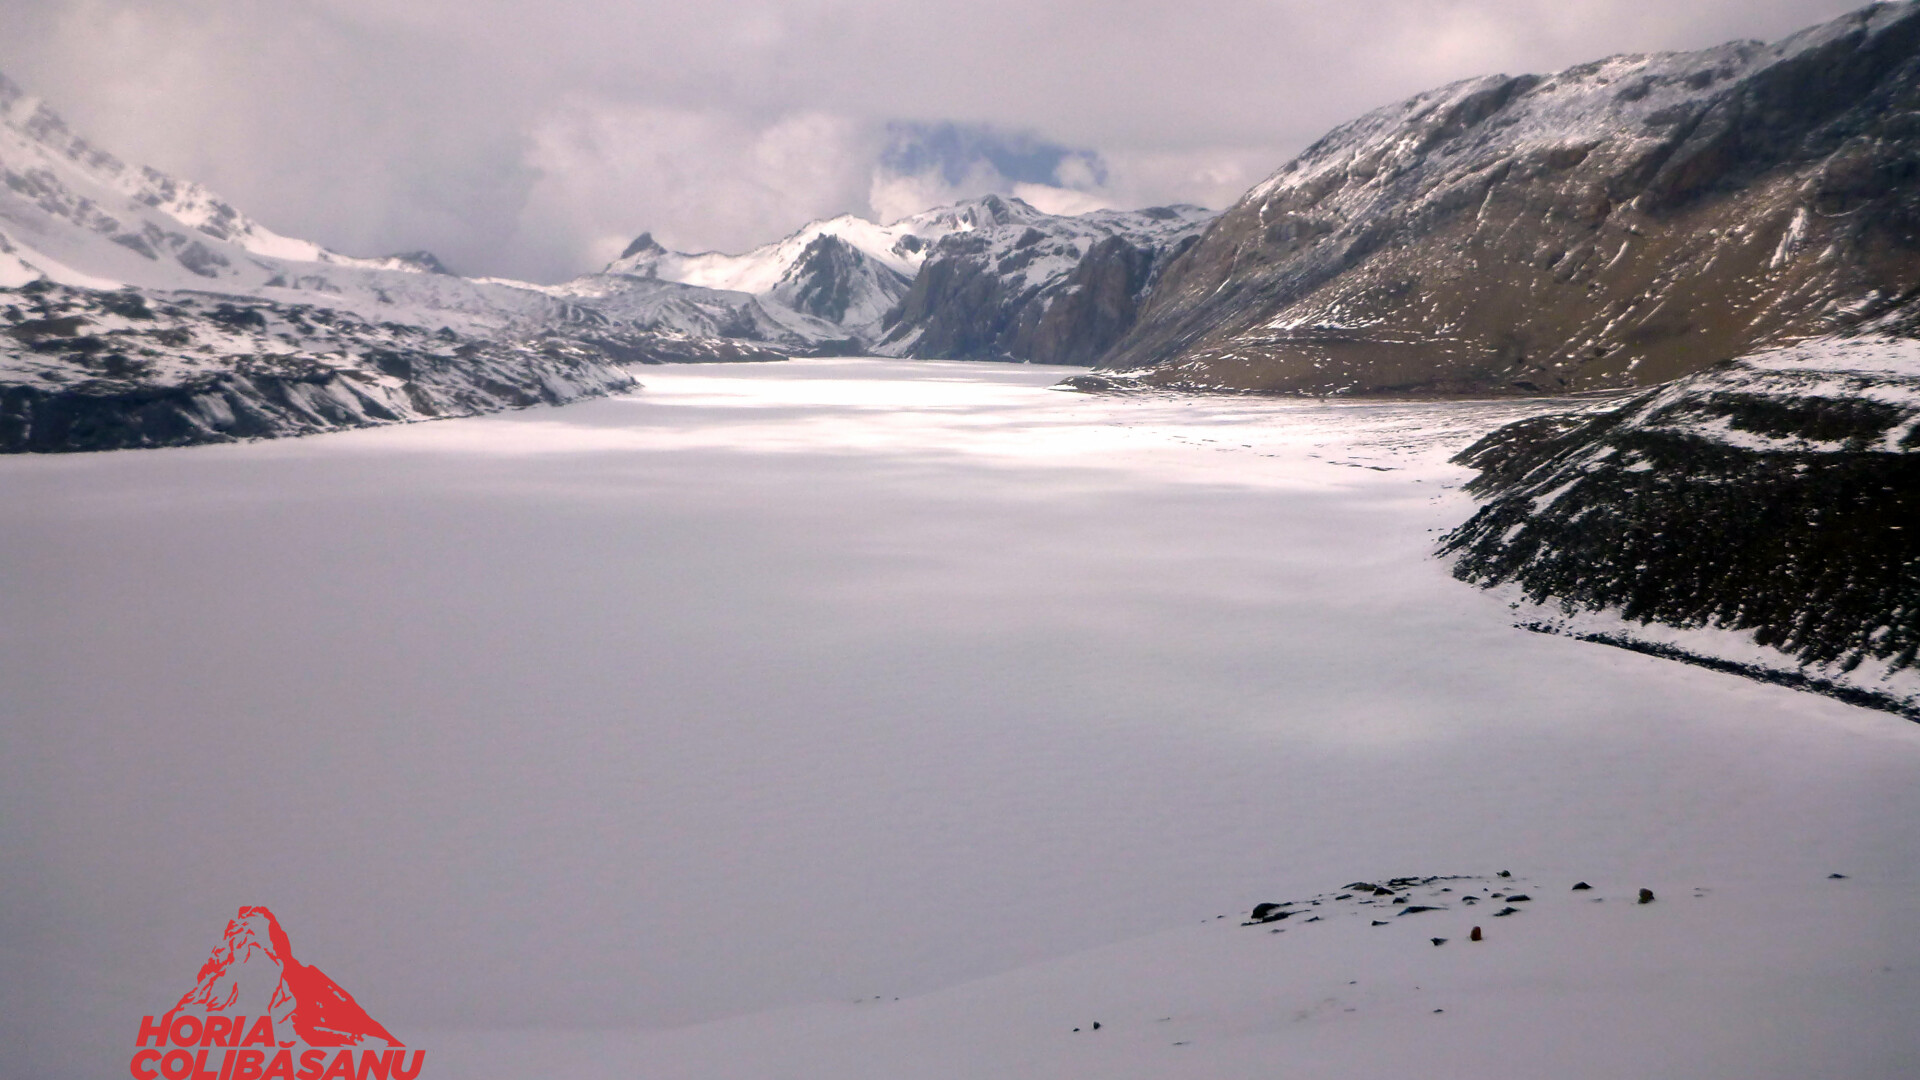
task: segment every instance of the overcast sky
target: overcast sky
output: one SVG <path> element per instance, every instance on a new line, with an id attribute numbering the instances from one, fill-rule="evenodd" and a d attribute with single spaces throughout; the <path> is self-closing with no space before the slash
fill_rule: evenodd
<path id="1" fill-rule="evenodd" d="M 272 228 L 360 255 L 427 247 L 461 272 L 557 280 L 597 266 L 643 229 L 679 250 L 740 250 L 782 235 L 809 219 L 847 211 L 886 219 L 965 195 L 1000 189 L 1057 211 L 1184 201 L 1220 208 L 1336 123 L 1430 86 L 1486 72 L 1546 71 L 1617 52 L 1699 48 L 1734 38 L 1775 38 L 1861 5 L 1847 0 L 1250 0 L 941 3 L 903 0 L 214 0 L 0 0 L 0 68 L 114 153 L 205 183 Z"/>

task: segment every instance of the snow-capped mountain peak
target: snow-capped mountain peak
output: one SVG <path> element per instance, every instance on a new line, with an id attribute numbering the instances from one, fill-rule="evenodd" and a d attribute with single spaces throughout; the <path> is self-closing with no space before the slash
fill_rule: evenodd
<path id="1" fill-rule="evenodd" d="M 784 238 L 740 254 L 714 252 L 686 253 L 667 250 L 649 233 L 642 233 L 599 275 L 590 275 L 567 288 L 601 294 L 621 290 L 604 279 L 640 279 L 757 298 L 760 313 L 807 337 L 828 335 L 871 344 L 880 340 L 884 321 L 902 302 L 927 261 L 945 241 L 972 233 L 991 233 L 1011 244 L 1032 228 L 1094 239 L 1117 232 L 1156 231 L 1163 220 L 1149 212 L 1098 211 L 1072 219 L 1042 212 L 1018 198 L 990 195 L 924 211 L 884 225 L 849 213 L 811 222 Z M 1090 241 L 1059 248 L 1052 277 L 1062 277 L 1090 248 Z M 1164 212 L 1180 218 L 1181 228 L 1212 215 L 1194 207 Z"/>
<path id="2" fill-rule="evenodd" d="M 648 233 L 642 233 L 603 271 L 760 295 L 773 291 L 818 237 L 833 236 L 880 265 L 910 279 L 915 274 L 934 243 L 945 236 L 978 228 L 1043 219 L 1049 216 L 1016 198 L 989 195 L 917 213 L 885 225 L 851 214 L 812 221 L 782 239 L 737 255 L 717 252 L 683 253 L 666 250 Z"/>
<path id="3" fill-rule="evenodd" d="M 342 256 L 310 242 L 280 235 L 258 223 L 200 184 L 178 179 L 151 167 L 133 167 L 72 131 L 59 114 L 0 74 L 0 178 L 13 198 L 33 203 L 46 214 L 72 222 L 150 261 L 174 260 L 197 277 L 219 277 L 223 254 L 206 246 L 205 238 L 232 245 L 249 254 L 287 260 L 371 266 L 375 262 Z"/>

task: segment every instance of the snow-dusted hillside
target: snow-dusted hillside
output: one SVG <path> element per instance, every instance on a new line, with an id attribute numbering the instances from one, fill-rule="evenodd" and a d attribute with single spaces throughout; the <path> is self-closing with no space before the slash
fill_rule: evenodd
<path id="1" fill-rule="evenodd" d="M 1920 7 L 1911 2 L 1873 6 L 1770 45 L 1742 41 L 1699 52 L 1613 57 L 1543 76 L 1491 76 L 1463 81 L 1376 111 L 1333 131 L 1235 205 L 1153 293 L 1136 329 L 1102 362 L 1162 384 L 1318 393 L 1415 391 L 1532 393 L 1655 384 L 1767 345 L 1847 325 L 1920 284 L 1920 127 Z"/>
<path id="2" fill-rule="evenodd" d="M 1920 717 L 1920 340 L 1866 334 L 1823 338 L 1753 355 L 1618 403 L 1506 426 L 1465 451 L 1459 460 L 1482 470 L 1470 487 L 1488 503 L 1445 541 L 1458 577 L 1510 593 L 1522 624 L 1733 670 Z"/>
<path id="3" fill-rule="evenodd" d="M 143 284 L 202 285 L 225 278 L 257 283 L 266 279 L 230 257 L 236 252 L 268 258 L 366 268 L 400 269 L 397 261 L 348 259 L 307 242 L 280 236 L 259 225 L 206 189 L 148 168 L 133 168 L 77 135 L 46 105 L 0 75 L 0 163 L 5 163 L 6 220 L 27 235 L 18 244 L 37 236 L 65 250 L 42 256 L 48 263 L 35 268 L 50 274 L 59 269 L 58 255 L 108 271 L 125 267 L 127 279 Z M 77 227 L 77 236 L 63 236 L 46 227 L 38 228 L 29 207 L 45 219 Z M 111 253 L 76 241 L 93 237 L 118 246 L 131 258 L 107 259 Z M 20 264 L 35 265 L 36 252 L 15 252 L 6 272 L 17 279 Z"/>
<path id="4" fill-rule="evenodd" d="M 602 298 L 589 290 L 455 276 L 424 251 L 376 259 L 354 258 L 271 232 L 208 190 L 148 168 L 134 168 L 77 135 L 49 108 L 0 76 L 0 451 L 120 448 L 256 437 L 479 412 L 629 389 L 635 381 L 617 365 L 636 362 L 777 359 L 784 355 L 752 342 L 791 336 L 777 319 L 741 322 L 737 311 L 705 289 L 685 296 L 635 288 Z"/>
<path id="5" fill-rule="evenodd" d="M 92 450 L 175 445 L 288 435 L 400 421 L 475 414 L 542 403 L 555 404 L 636 387 L 634 378 L 591 341 L 552 334 L 477 339 L 396 322 L 373 323 L 343 309 L 201 293 L 88 290 L 40 280 L 0 294 L 0 452 Z"/>

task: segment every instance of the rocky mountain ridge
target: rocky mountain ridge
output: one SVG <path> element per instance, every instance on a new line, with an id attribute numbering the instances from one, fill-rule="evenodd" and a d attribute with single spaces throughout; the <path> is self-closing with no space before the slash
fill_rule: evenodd
<path id="1" fill-rule="evenodd" d="M 1878 4 L 1772 44 L 1738 42 L 1698 52 L 1614 57 L 1547 75 L 1469 79 L 1379 110 L 1335 130 L 1255 188 L 1166 270 L 1135 326 L 1099 363 L 1156 385 L 1298 393 L 1546 393 L 1656 384 L 1763 347 L 1864 322 L 1920 285 L 1920 6 Z"/>

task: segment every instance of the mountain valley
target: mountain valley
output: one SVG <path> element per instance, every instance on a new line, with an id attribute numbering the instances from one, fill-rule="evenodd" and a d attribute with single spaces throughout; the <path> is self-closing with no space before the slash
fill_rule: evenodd
<path id="1" fill-rule="evenodd" d="M 0 78 L 0 451 L 102 450 L 228 441 L 481 413 L 632 391 L 635 365 L 871 355 L 913 360 L 1006 361 L 1090 367 L 1062 389 L 1355 396 L 1516 397 L 1642 391 L 1496 431 L 1463 455 L 1487 504 L 1441 546 L 1460 578 L 1513 593 L 1522 624 L 1741 669 L 1913 712 L 1920 527 L 1907 503 L 1920 314 L 1920 3 L 1876 4 L 1772 44 L 1739 41 L 1699 52 L 1617 56 L 1546 75 L 1471 78 L 1372 112 L 1331 132 L 1220 215 L 1189 205 L 1057 215 L 993 194 L 879 224 L 850 214 L 819 220 L 745 254 L 671 252 L 645 232 L 602 269 L 554 285 L 454 275 L 429 252 L 360 259 L 275 233 L 201 186 L 125 163 L 76 134 L 45 104 Z"/>

